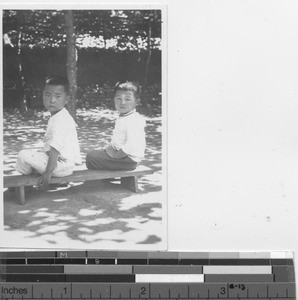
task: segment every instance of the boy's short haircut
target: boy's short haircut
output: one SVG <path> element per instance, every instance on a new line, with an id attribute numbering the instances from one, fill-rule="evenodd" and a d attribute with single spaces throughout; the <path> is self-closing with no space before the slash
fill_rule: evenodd
<path id="1" fill-rule="evenodd" d="M 70 88 L 68 80 L 66 78 L 58 76 L 50 76 L 52 77 L 47 77 L 45 80 L 45 85 L 50 85 L 59 86 L 63 86 L 66 93 L 67 94 L 69 94 L 70 90 Z"/>
<path id="2" fill-rule="evenodd" d="M 133 92 L 136 99 L 140 99 L 141 95 L 141 87 L 139 83 L 134 81 L 124 81 L 123 82 L 119 82 L 115 85 L 114 92 L 115 95 L 116 91 L 122 90 L 123 91 L 129 91 Z"/>

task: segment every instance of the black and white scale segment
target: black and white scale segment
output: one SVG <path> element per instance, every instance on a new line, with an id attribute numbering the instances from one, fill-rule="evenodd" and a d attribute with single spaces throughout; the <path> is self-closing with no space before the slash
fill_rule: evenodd
<path id="1" fill-rule="evenodd" d="M 0 299 L 164 299 L 257 299 L 261 300 L 270 299 L 296 299 L 296 288 L 295 283 L 294 261 L 293 252 L 137 252 L 129 251 L 125 252 L 107 251 L 26 251 L 22 252 L 0 251 Z"/>

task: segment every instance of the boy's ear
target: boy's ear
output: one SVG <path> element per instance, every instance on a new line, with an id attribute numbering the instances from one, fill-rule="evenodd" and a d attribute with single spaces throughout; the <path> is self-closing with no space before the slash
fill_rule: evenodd
<path id="1" fill-rule="evenodd" d="M 66 98 L 66 102 L 67 104 L 70 100 L 70 95 L 68 94 Z"/>
<path id="2" fill-rule="evenodd" d="M 140 98 L 137 98 L 136 101 L 136 106 L 139 106 L 140 104 Z"/>

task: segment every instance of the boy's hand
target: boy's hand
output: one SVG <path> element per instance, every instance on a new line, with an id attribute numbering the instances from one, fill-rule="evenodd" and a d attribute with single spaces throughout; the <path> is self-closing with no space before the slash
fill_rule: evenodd
<path id="1" fill-rule="evenodd" d="M 112 158 L 116 158 L 117 159 L 126 157 L 128 155 L 121 149 L 117 150 L 113 145 L 109 145 L 105 150 L 108 156 Z"/>
<path id="2" fill-rule="evenodd" d="M 106 148 L 105 149 L 105 150 L 108 156 L 112 158 L 116 158 L 115 157 L 117 150 L 111 145 L 110 145 Z"/>
<path id="3" fill-rule="evenodd" d="M 39 179 L 38 183 L 38 187 L 44 189 L 48 186 L 51 180 L 52 176 L 52 172 L 45 171 L 41 176 Z"/>

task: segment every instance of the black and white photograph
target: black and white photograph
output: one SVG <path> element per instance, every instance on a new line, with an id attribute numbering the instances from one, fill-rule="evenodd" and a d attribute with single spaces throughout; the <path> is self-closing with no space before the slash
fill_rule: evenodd
<path id="1" fill-rule="evenodd" d="M 167 246 L 166 121 L 167 90 L 166 79 L 166 5 L 113 5 L 85 7 L 72 5 L 57 6 L 17 5 L 2 5 L 2 88 L 3 186 L 3 231 L 0 246 L 5 247 L 91 249 L 124 249 L 165 250 Z"/>

